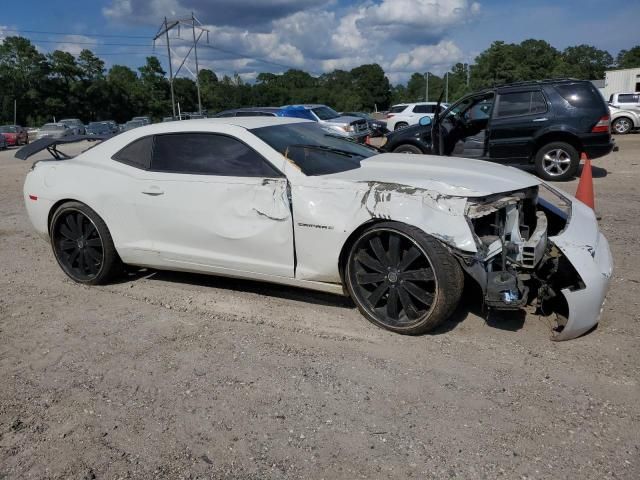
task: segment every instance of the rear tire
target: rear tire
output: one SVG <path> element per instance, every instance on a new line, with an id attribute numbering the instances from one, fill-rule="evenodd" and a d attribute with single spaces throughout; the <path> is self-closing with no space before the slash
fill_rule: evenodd
<path id="1" fill-rule="evenodd" d="M 572 179 L 576 174 L 578 169 L 580 160 L 578 151 L 570 144 L 563 142 L 552 142 L 541 147 L 536 154 L 535 161 L 535 166 L 537 174 L 541 179 L 552 181 L 564 181 Z"/>
<path id="2" fill-rule="evenodd" d="M 399 122 L 395 124 L 394 131 L 397 130 L 408 127 L 408 123 L 404 122 Z"/>
<path id="3" fill-rule="evenodd" d="M 59 207 L 52 216 L 49 228 L 53 252 L 58 263 L 67 276 L 76 282 L 89 285 L 95 285 L 107 283 L 117 273 L 121 270 L 122 263 L 118 255 L 109 231 L 105 223 L 96 212 L 84 204 L 77 202 L 67 202 Z"/>
<path id="4" fill-rule="evenodd" d="M 612 125 L 612 132 L 618 134 L 626 134 L 630 133 L 633 127 L 633 122 L 630 118 L 626 117 L 620 117 L 615 119 Z"/>
<path id="5" fill-rule="evenodd" d="M 404 145 L 400 145 L 393 150 L 393 153 L 416 154 L 423 154 L 422 150 L 418 147 L 414 145 L 410 144 L 402 144 Z"/>
<path id="6" fill-rule="evenodd" d="M 353 243 L 344 267 L 344 279 L 348 291 L 363 316 L 376 325 L 397 333 L 415 335 L 433 330 L 451 315 L 457 306 L 463 290 L 464 278 L 461 268 L 457 261 L 441 243 L 418 228 L 395 222 L 383 222 L 367 228 Z"/>

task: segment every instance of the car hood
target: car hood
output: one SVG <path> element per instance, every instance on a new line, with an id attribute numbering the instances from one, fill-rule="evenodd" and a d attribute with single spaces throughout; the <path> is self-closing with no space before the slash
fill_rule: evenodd
<path id="1" fill-rule="evenodd" d="M 522 189 L 541 184 L 540 180 L 527 173 L 512 167 L 508 167 L 484 161 L 450 157 L 442 157 L 430 155 L 412 155 L 396 153 L 384 153 L 362 160 L 360 168 L 325 176 L 327 178 L 356 182 L 370 182 L 392 184 L 433 191 L 443 195 L 461 197 L 480 197 Z"/>
<path id="2" fill-rule="evenodd" d="M 359 117 L 347 116 L 341 116 L 327 120 L 323 122 L 349 125 L 356 121 L 366 121 L 366 120 Z"/>

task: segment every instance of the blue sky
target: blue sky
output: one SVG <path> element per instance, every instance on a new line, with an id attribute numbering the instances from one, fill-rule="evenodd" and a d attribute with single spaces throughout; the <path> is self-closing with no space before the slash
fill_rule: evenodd
<path id="1" fill-rule="evenodd" d="M 640 1 L 613 2 L 609 3 L 595 0 L 538 1 L 480 0 L 103 0 L 66 0 L 62 9 L 59 1 L 31 0 L 26 8 L 24 2 L 9 2 L 3 6 L 0 22 L 0 37 L 16 34 L 27 36 L 44 52 L 58 48 L 75 53 L 86 47 L 97 53 L 110 65 L 117 63 L 136 67 L 143 63 L 145 55 L 157 54 L 167 68 L 166 46 L 161 42 L 153 50 L 151 40 L 164 16 L 171 17 L 195 14 L 210 31 L 210 45 L 200 47 L 201 64 L 221 74 L 238 73 L 249 82 L 261 71 L 280 72 L 288 65 L 318 74 L 338 68 L 349 69 L 362 63 L 380 63 L 393 83 L 405 81 L 415 71 L 441 73 L 457 62 L 469 62 L 494 41 L 518 42 L 528 38 L 545 39 L 557 48 L 586 43 L 607 50 L 615 56 L 619 50 L 640 44 Z M 177 56 L 184 55 L 188 48 L 186 41 L 175 37 L 172 41 Z M 187 64 L 193 71 L 193 63 L 190 59 Z M 34 32 L 56 32 L 60 35 Z M 181 37 L 189 36 L 182 30 Z"/>

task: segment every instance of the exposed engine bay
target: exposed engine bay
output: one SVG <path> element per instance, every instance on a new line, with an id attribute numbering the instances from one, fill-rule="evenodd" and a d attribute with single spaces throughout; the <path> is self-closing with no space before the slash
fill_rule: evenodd
<path id="1" fill-rule="evenodd" d="M 566 324 L 569 314 L 567 302 L 560 293 L 563 289 L 577 290 L 586 288 L 577 271 L 562 252 L 549 238 L 561 234 L 569 222 L 571 213 L 571 202 L 542 184 L 525 190 L 481 198 L 468 199 L 465 215 L 471 229 L 475 235 L 478 252 L 474 258 L 465 257 L 463 267 L 482 287 L 485 305 L 490 309 L 518 309 L 534 303 L 540 313 L 548 314 L 555 313 L 557 318 L 556 332 L 561 332 Z"/>

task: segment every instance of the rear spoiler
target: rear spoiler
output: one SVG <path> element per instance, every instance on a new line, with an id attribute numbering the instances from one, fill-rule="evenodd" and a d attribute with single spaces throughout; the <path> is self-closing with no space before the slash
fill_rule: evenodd
<path id="1" fill-rule="evenodd" d="M 39 152 L 46 150 L 57 160 L 69 159 L 71 157 L 63 152 L 58 150 L 56 146 L 60 145 L 74 143 L 87 140 L 104 141 L 114 136 L 111 134 L 109 135 L 74 135 L 61 138 L 58 139 L 45 137 L 32 142 L 24 146 L 15 153 L 15 158 L 25 160 Z"/>

